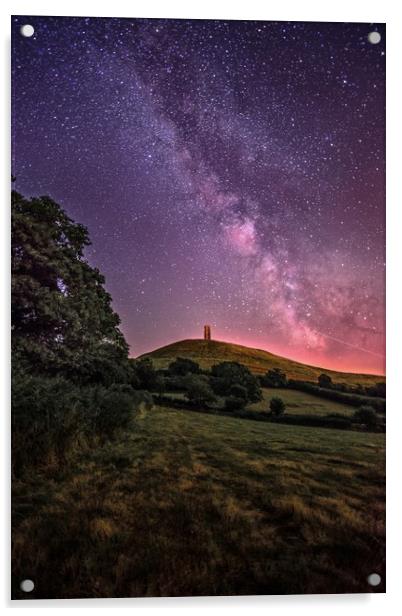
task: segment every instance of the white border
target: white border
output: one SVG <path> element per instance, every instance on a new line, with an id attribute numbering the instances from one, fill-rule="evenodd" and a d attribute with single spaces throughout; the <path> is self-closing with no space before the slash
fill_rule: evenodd
<path id="1" fill-rule="evenodd" d="M 3 134 L 9 135 L 9 108 L 10 14 L 24 14 L 141 17 L 168 17 L 357 22 L 387 22 L 387 296 L 387 385 L 388 389 L 387 462 L 387 594 L 361 595 L 332 595 L 264 597 L 133 599 L 10 602 L 9 595 L 9 417 L 8 413 L 9 335 L 9 230 L 8 214 L 10 165 L 9 138 L 1 150 L 4 197 L 0 221 L 3 255 L 1 261 L 1 332 L 0 347 L 2 351 L 1 389 L 3 400 L 1 411 L 3 422 L 1 433 L 5 452 L 1 461 L 5 490 L 2 500 L 8 507 L 1 510 L 3 524 L 1 536 L 3 544 L 0 577 L 3 605 L 18 612 L 25 609 L 42 610 L 46 608 L 74 610 L 75 614 L 85 609 L 107 609 L 110 613 L 118 607 L 136 609 L 136 614 L 149 613 L 161 610 L 171 613 L 186 610 L 201 614 L 207 610 L 213 614 L 229 609 L 231 613 L 239 614 L 249 607 L 257 614 L 266 614 L 268 609 L 277 610 L 286 615 L 295 610 L 301 616 L 321 613 L 338 614 L 341 609 L 345 614 L 378 616 L 378 610 L 389 614 L 397 607 L 401 574 L 400 554 L 402 521 L 400 476 L 401 462 L 398 453 L 402 446 L 402 396 L 398 387 L 398 365 L 401 366 L 402 344 L 401 330 L 402 312 L 402 294 L 399 280 L 402 263 L 400 246 L 402 237 L 401 216 L 398 210 L 402 180 L 400 170 L 402 136 L 401 123 L 402 108 L 401 67 L 402 26 L 401 3 L 390 0 L 339 0 L 330 3 L 317 0 L 282 0 L 278 3 L 249 0 L 244 3 L 236 3 L 232 0 L 203 0 L 200 4 L 174 0 L 149 0 L 143 3 L 115 0 L 109 3 L 90 2 L 86 0 L 70 0 L 62 3 L 39 1 L 6 1 L 2 5 L 2 30 L 3 72 L 1 104 L 2 110 Z"/>

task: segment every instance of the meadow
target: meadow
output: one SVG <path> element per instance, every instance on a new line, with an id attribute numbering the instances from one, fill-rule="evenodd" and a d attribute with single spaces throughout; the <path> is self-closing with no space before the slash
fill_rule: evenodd
<path id="1" fill-rule="evenodd" d="M 263 396 L 263 400 L 259 402 L 249 405 L 250 410 L 268 411 L 269 407 L 269 402 L 272 397 L 280 397 L 286 405 L 286 413 L 290 415 L 310 415 L 323 416 L 336 413 L 352 417 L 356 409 L 349 405 L 315 396 L 309 393 L 285 388 L 262 388 Z"/>
<path id="2" fill-rule="evenodd" d="M 319 397 L 306 392 L 294 390 L 286 388 L 262 388 L 263 399 L 255 403 L 250 403 L 246 406 L 246 410 L 254 411 L 269 412 L 269 406 L 270 400 L 274 397 L 279 397 L 285 402 L 287 415 L 302 415 L 325 416 L 329 414 L 341 414 L 350 417 L 352 417 L 356 409 L 349 405 Z M 167 392 L 166 397 L 185 402 L 186 397 L 184 392 Z M 215 405 L 217 409 L 224 407 L 224 398 L 218 398 Z"/>
<path id="3" fill-rule="evenodd" d="M 75 452 L 61 470 L 37 469 L 23 481 L 13 481 L 13 596 L 22 599 L 18 580 L 28 577 L 35 580 L 35 589 L 29 598 L 46 598 L 261 594 L 384 592 L 384 582 L 376 588 L 368 587 L 367 576 L 376 571 L 384 578 L 384 530 L 385 438 L 383 434 L 281 425 L 159 407 L 137 413 L 131 428 L 120 432 L 115 438 L 85 453 Z"/>

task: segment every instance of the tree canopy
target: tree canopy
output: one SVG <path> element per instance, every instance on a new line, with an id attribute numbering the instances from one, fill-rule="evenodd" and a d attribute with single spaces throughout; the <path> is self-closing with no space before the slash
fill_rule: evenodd
<path id="1" fill-rule="evenodd" d="M 264 386 L 269 387 L 275 388 L 287 387 L 287 376 L 282 370 L 278 368 L 273 368 L 275 369 L 268 370 L 266 374 L 262 378 L 262 382 Z"/>
<path id="2" fill-rule="evenodd" d="M 174 361 L 169 364 L 169 371 L 172 375 L 183 376 L 189 373 L 197 374 L 200 373 L 200 368 L 199 364 L 192 360 L 188 358 L 177 357 Z"/>
<path id="3" fill-rule="evenodd" d="M 215 392 L 220 395 L 230 395 L 232 386 L 236 385 L 240 385 L 246 388 L 248 400 L 252 402 L 256 402 L 262 399 L 262 393 L 257 379 L 250 371 L 247 367 L 236 362 L 231 362 L 227 361 L 212 366 L 211 370 L 211 374 L 214 379 Z"/>
<path id="4" fill-rule="evenodd" d="M 12 191 L 12 236 L 11 253 L 12 275 L 12 345 L 14 365 L 23 366 L 33 372 L 52 374 L 61 374 L 84 381 L 118 380 L 127 368 L 128 346 L 119 328 L 120 319 L 111 306 L 111 297 L 104 287 L 105 280 L 97 268 L 91 267 L 84 257 L 84 249 L 90 242 L 87 229 L 82 225 L 74 222 L 55 201 L 48 197 L 27 199 L 17 192 Z"/>

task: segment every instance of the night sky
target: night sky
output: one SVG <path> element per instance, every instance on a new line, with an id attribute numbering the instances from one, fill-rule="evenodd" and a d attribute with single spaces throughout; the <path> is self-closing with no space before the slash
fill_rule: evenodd
<path id="1" fill-rule="evenodd" d="M 87 251 L 88 261 L 103 272 L 133 357 L 181 338 L 201 338 L 204 322 L 212 325 L 212 337 L 264 349 L 308 363 L 349 371 L 384 372 L 385 192 L 385 27 L 380 24 L 354 24 L 27 17 L 12 17 L 13 48 L 13 173 L 17 176 L 16 189 L 28 196 L 47 194 L 56 199 L 73 219 L 87 225 L 93 245 Z M 20 25 L 30 23 L 36 29 L 32 39 L 20 36 Z M 366 36 L 373 30 L 382 33 L 379 45 L 370 44 Z"/>

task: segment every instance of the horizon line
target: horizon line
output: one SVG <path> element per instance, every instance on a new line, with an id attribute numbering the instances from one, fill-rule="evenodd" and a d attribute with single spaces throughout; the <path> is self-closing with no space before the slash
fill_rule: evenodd
<path id="1" fill-rule="evenodd" d="M 236 342 L 214 338 L 210 340 L 205 340 L 204 338 L 196 337 L 194 338 L 191 337 L 178 340 L 174 340 L 171 342 L 155 348 L 137 356 L 131 357 L 133 359 L 139 359 L 154 352 L 179 342 L 182 342 L 188 340 L 198 340 L 206 342 L 219 342 L 227 344 L 231 344 L 249 349 L 253 349 L 257 351 L 261 351 L 280 358 L 288 360 L 301 365 L 313 368 L 325 370 L 342 374 L 364 375 L 371 376 L 377 376 L 382 378 L 386 378 L 386 373 L 370 372 L 359 372 L 340 370 L 310 363 L 305 363 L 301 361 L 285 355 L 279 355 L 267 349 L 256 347 L 247 346 L 247 345 Z"/>

